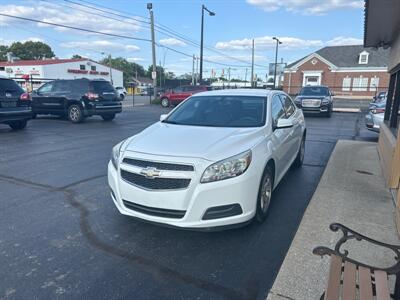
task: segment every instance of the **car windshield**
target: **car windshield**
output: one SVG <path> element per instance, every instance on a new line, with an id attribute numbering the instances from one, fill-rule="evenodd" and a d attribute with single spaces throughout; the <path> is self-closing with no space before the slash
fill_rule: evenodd
<path id="1" fill-rule="evenodd" d="M 310 86 L 306 87 L 303 87 L 299 95 L 302 96 L 329 96 L 329 89 L 326 87 L 317 87 Z"/>
<path id="2" fill-rule="evenodd" d="M 183 103 L 175 110 L 171 114 L 164 122 L 172 124 L 198 126 L 223 127 L 260 127 L 265 124 L 266 106 L 266 97 L 246 96 L 195 96 L 190 98 Z"/>

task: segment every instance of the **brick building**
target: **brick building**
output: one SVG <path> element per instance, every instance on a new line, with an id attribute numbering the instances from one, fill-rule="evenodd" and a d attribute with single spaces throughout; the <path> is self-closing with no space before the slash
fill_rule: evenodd
<path id="1" fill-rule="evenodd" d="M 389 57 L 389 50 L 381 48 L 365 48 L 361 45 L 352 45 L 350 46 L 333 46 L 325 47 L 317 51 L 290 64 L 285 68 L 284 75 L 283 89 L 290 94 L 296 94 L 304 85 L 324 85 L 329 86 L 336 95 L 368 97 L 375 95 L 376 91 L 387 90 L 389 83 L 388 65 Z"/>

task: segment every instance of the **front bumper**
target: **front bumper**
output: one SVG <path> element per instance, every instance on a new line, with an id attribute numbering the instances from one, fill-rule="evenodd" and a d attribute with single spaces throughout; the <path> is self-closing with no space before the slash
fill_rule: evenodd
<path id="1" fill-rule="evenodd" d="M 365 115 L 365 124 L 367 129 L 371 131 L 378 132 L 379 134 L 380 130 L 380 124 L 381 124 L 380 120 L 376 120 L 378 119 L 371 113 L 369 113 Z"/>
<path id="2" fill-rule="evenodd" d="M 103 103 L 98 103 L 94 102 L 96 103 L 90 103 L 85 105 L 84 113 L 86 117 L 87 116 L 95 115 L 112 114 L 121 113 L 122 111 L 122 106 L 121 102 Z"/>
<path id="3" fill-rule="evenodd" d="M 200 181 L 201 174 L 211 162 L 203 162 L 196 165 L 196 169 L 191 176 L 192 180 L 187 189 L 162 191 L 148 190 L 133 185 L 121 178 L 120 170 L 116 170 L 111 162 L 108 164 L 108 183 L 111 190 L 111 196 L 118 210 L 122 214 L 138 218 L 150 222 L 176 227 L 192 229 L 205 229 L 232 226 L 245 223 L 249 221 L 254 217 L 256 209 L 256 202 L 260 179 L 256 169 L 250 167 L 245 173 L 238 177 L 211 183 L 201 184 Z M 178 212 L 183 212 L 183 217 L 177 218 L 172 217 L 158 216 L 151 213 L 146 209 L 155 210 L 172 211 L 172 213 Z M 209 219 L 205 216 L 210 212 L 210 208 L 216 207 L 225 209 L 218 214 L 217 218 Z M 131 203 L 140 207 L 145 209 L 131 209 Z M 235 211 L 234 215 L 224 217 L 224 211 L 229 213 Z M 123 170 L 129 170 L 129 167 L 123 166 Z"/>
<path id="4" fill-rule="evenodd" d="M 302 109 L 304 113 L 327 113 L 331 111 L 332 109 L 332 105 L 330 104 L 322 104 L 321 106 L 317 107 L 305 107 L 301 105 L 303 104 L 296 103 L 296 106 L 301 109 Z"/>
<path id="5" fill-rule="evenodd" d="M 31 107 L 16 107 L 14 108 L 1 108 L 0 111 L 0 123 L 5 123 L 9 122 L 14 121 L 28 120 L 32 118 L 32 111 Z"/>

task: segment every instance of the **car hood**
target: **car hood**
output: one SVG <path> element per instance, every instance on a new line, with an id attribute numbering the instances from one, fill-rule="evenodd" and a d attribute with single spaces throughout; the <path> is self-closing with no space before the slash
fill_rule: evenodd
<path id="1" fill-rule="evenodd" d="M 148 154 L 165 156 L 186 157 L 201 158 L 213 161 L 217 161 L 243 152 L 251 148 L 261 140 L 265 128 L 228 128 L 208 127 L 177 125 L 169 124 L 158 122 L 143 131 L 128 141 L 128 145 L 126 145 L 125 151 L 130 151 Z"/>

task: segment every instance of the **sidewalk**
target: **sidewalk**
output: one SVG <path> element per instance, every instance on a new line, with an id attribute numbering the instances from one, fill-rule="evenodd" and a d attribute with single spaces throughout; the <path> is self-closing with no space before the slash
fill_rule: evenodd
<path id="1" fill-rule="evenodd" d="M 319 299 L 325 287 L 328 273 L 329 261 L 327 257 L 321 258 L 311 253 L 314 248 L 321 245 L 333 247 L 341 235 L 329 231 L 329 223 L 338 222 L 375 239 L 389 243 L 400 244 L 396 230 L 394 205 L 390 191 L 385 186 L 378 157 L 377 144 L 363 142 L 342 140 L 337 143 L 324 173 L 304 215 L 297 232 L 268 296 L 267 300 L 286 300 L 290 299 L 303 300 Z M 351 241 L 346 249 L 350 250 L 350 256 L 372 265 L 387 266 L 394 264 L 393 254 L 382 248 L 363 242 L 359 243 Z"/>

